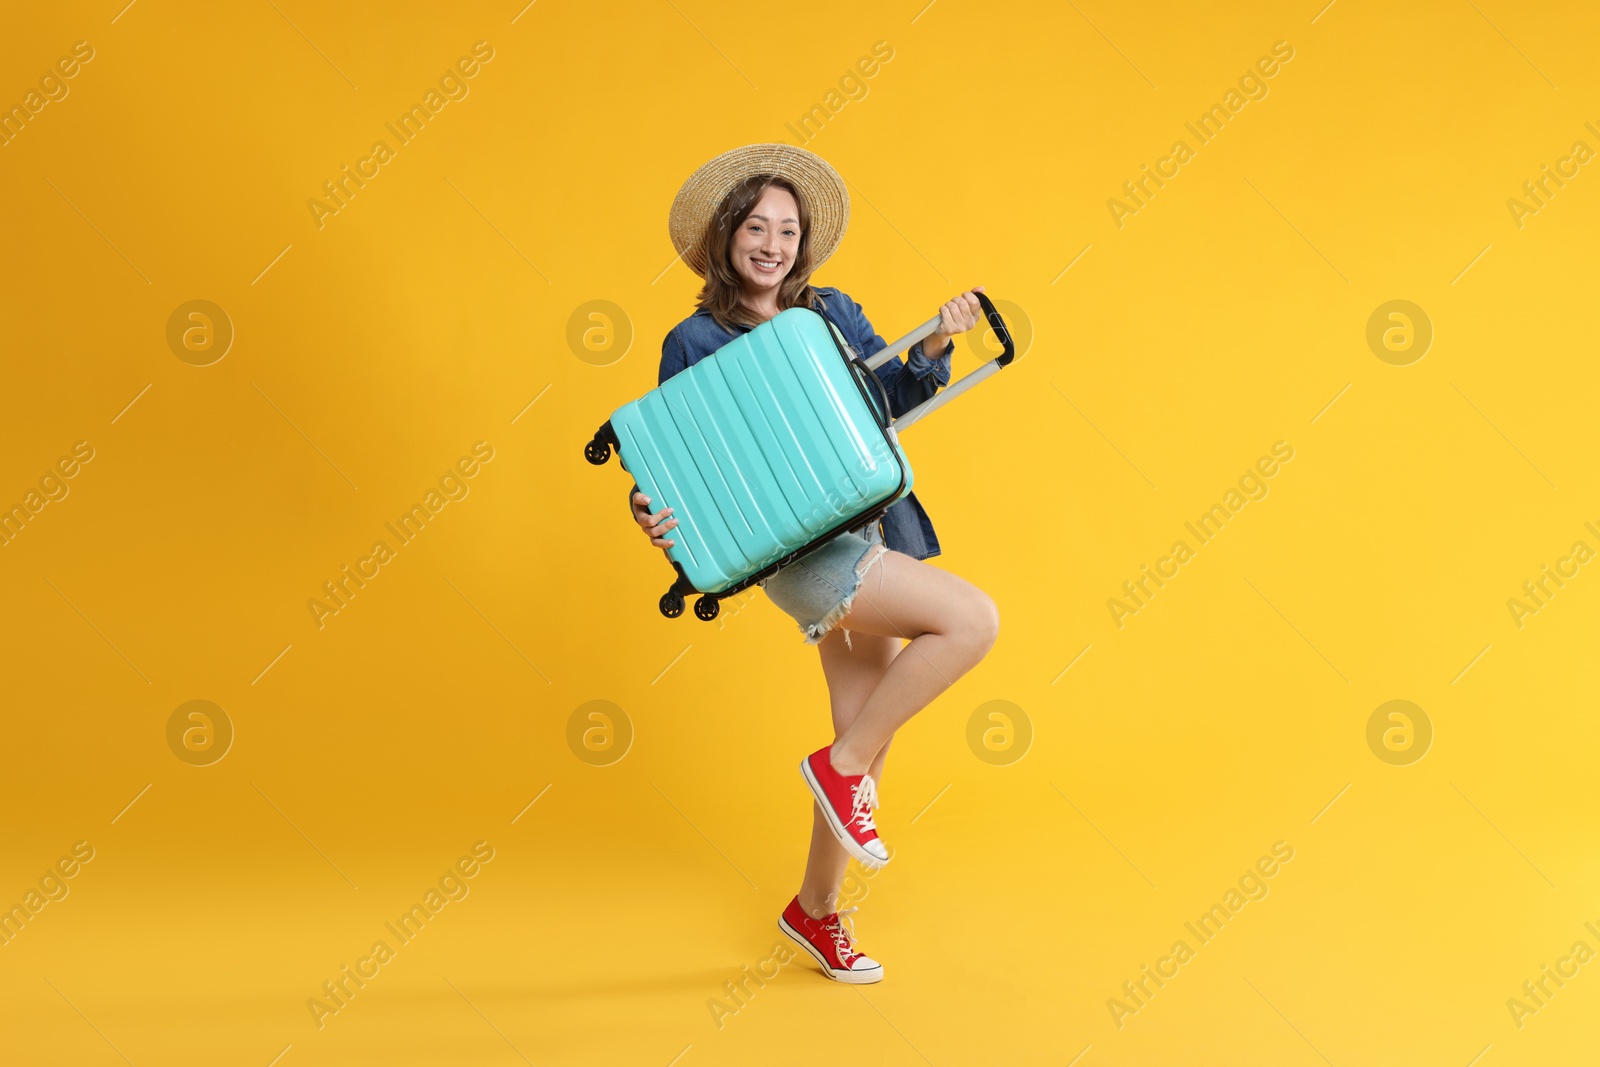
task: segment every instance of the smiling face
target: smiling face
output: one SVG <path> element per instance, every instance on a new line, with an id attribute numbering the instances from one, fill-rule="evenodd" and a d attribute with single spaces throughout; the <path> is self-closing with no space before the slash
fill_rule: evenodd
<path id="1" fill-rule="evenodd" d="M 730 264 L 740 277 L 744 291 L 749 295 L 774 293 L 793 266 L 801 244 L 800 212 L 794 196 L 779 185 L 770 185 L 764 191 L 752 210 L 733 235 L 729 251 Z"/>

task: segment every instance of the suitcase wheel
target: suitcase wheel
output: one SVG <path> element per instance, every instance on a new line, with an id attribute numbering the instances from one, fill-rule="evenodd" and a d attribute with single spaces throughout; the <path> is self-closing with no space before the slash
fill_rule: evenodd
<path id="1" fill-rule="evenodd" d="M 682 614 L 685 606 L 685 597 L 673 587 L 661 596 L 659 603 L 659 609 L 662 615 L 668 618 L 676 618 Z"/>
<path id="2" fill-rule="evenodd" d="M 709 595 L 698 598 L 693 609 L 696 617 L 704 621 L 711 621 L 717 617 L 719 610 L 719 601 Z"/>
<path id="3" fill-rule="evenodd" d="M 597 436 L 585 445 L 584 454 L 588 462 L 594 465 L 604 465 L 609 459 L 611 452 L 610 443 Z"/>

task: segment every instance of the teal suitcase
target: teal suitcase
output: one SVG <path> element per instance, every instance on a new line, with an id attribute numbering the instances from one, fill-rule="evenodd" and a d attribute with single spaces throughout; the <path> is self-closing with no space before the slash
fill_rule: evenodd
<path id="1" fill-rule="evenodd" d="M 864 361 L 825 317 L 804 307 L 785 310 L 615 411 L 584 449 L 590 463 L 605 464 L 612 448 L 656 511 L 671 505 L 678 524 L 669 535 L 676 543 L 666 551 L 677 577 L 658 605 L 668 618 L 682 614 L 685 594 L 698 593 L 695 616 L 708 621 L 716 617 L 719 600 L 740 592 L 844 532 L 866 529 L 913 488 L 913 470 L 897 438 L 899 430 L 1012 360 L 1012 342 L 991 302 L 978 295 L 1006 353 L 895 420 L 882 384 L 873 369 L 937 328 L 938 317 Z"/>

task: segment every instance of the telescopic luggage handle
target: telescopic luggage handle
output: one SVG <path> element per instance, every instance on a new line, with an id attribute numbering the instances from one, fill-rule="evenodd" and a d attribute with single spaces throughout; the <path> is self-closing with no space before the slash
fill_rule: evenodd
<path id="1" fill-rule="evenodd" d="M 988 323 L 1003 346 L 1003 353 L 943 389 L 926 401 L 908 411 L 893 421 L 892 427 L 896 432 L 909 426 L 978 384 L 1012 362 L 1015 356 L 1014 341 L 999 312 L 985 293 L 975 291 Z M 907 335 L 891 344 L 865 361 L 868 369 L 875 369 L 919 341 L 933 334 L 941 323 L 941 317 L 937 315 Z"/>

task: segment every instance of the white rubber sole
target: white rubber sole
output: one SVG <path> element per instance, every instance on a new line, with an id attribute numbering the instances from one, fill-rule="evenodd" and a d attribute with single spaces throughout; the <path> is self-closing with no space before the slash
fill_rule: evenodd
<path id="1" fill-rule="evenodd" d="M 888 860 L 878 858 L 867 851 L 856 841 L 838 817 L 822 788 L 812 772 L 808 758 L 801 761 L 800 770 L 833 833 L 846 852 L 864 866 L 876 870 L 887 864 Z"/>
<path id="2" fill-rule="evenodd" d="M 780 916 L 778 923 L 780 930 L 815 959 L 822 968 L 824 974 L 831 979 L 846 984 L 873 984 L 883 979 L 883 969 L 881 964 L 869 969 L 859 971 L 838 969 L 831 966 L 824 957 L 811 943 Z"/>

